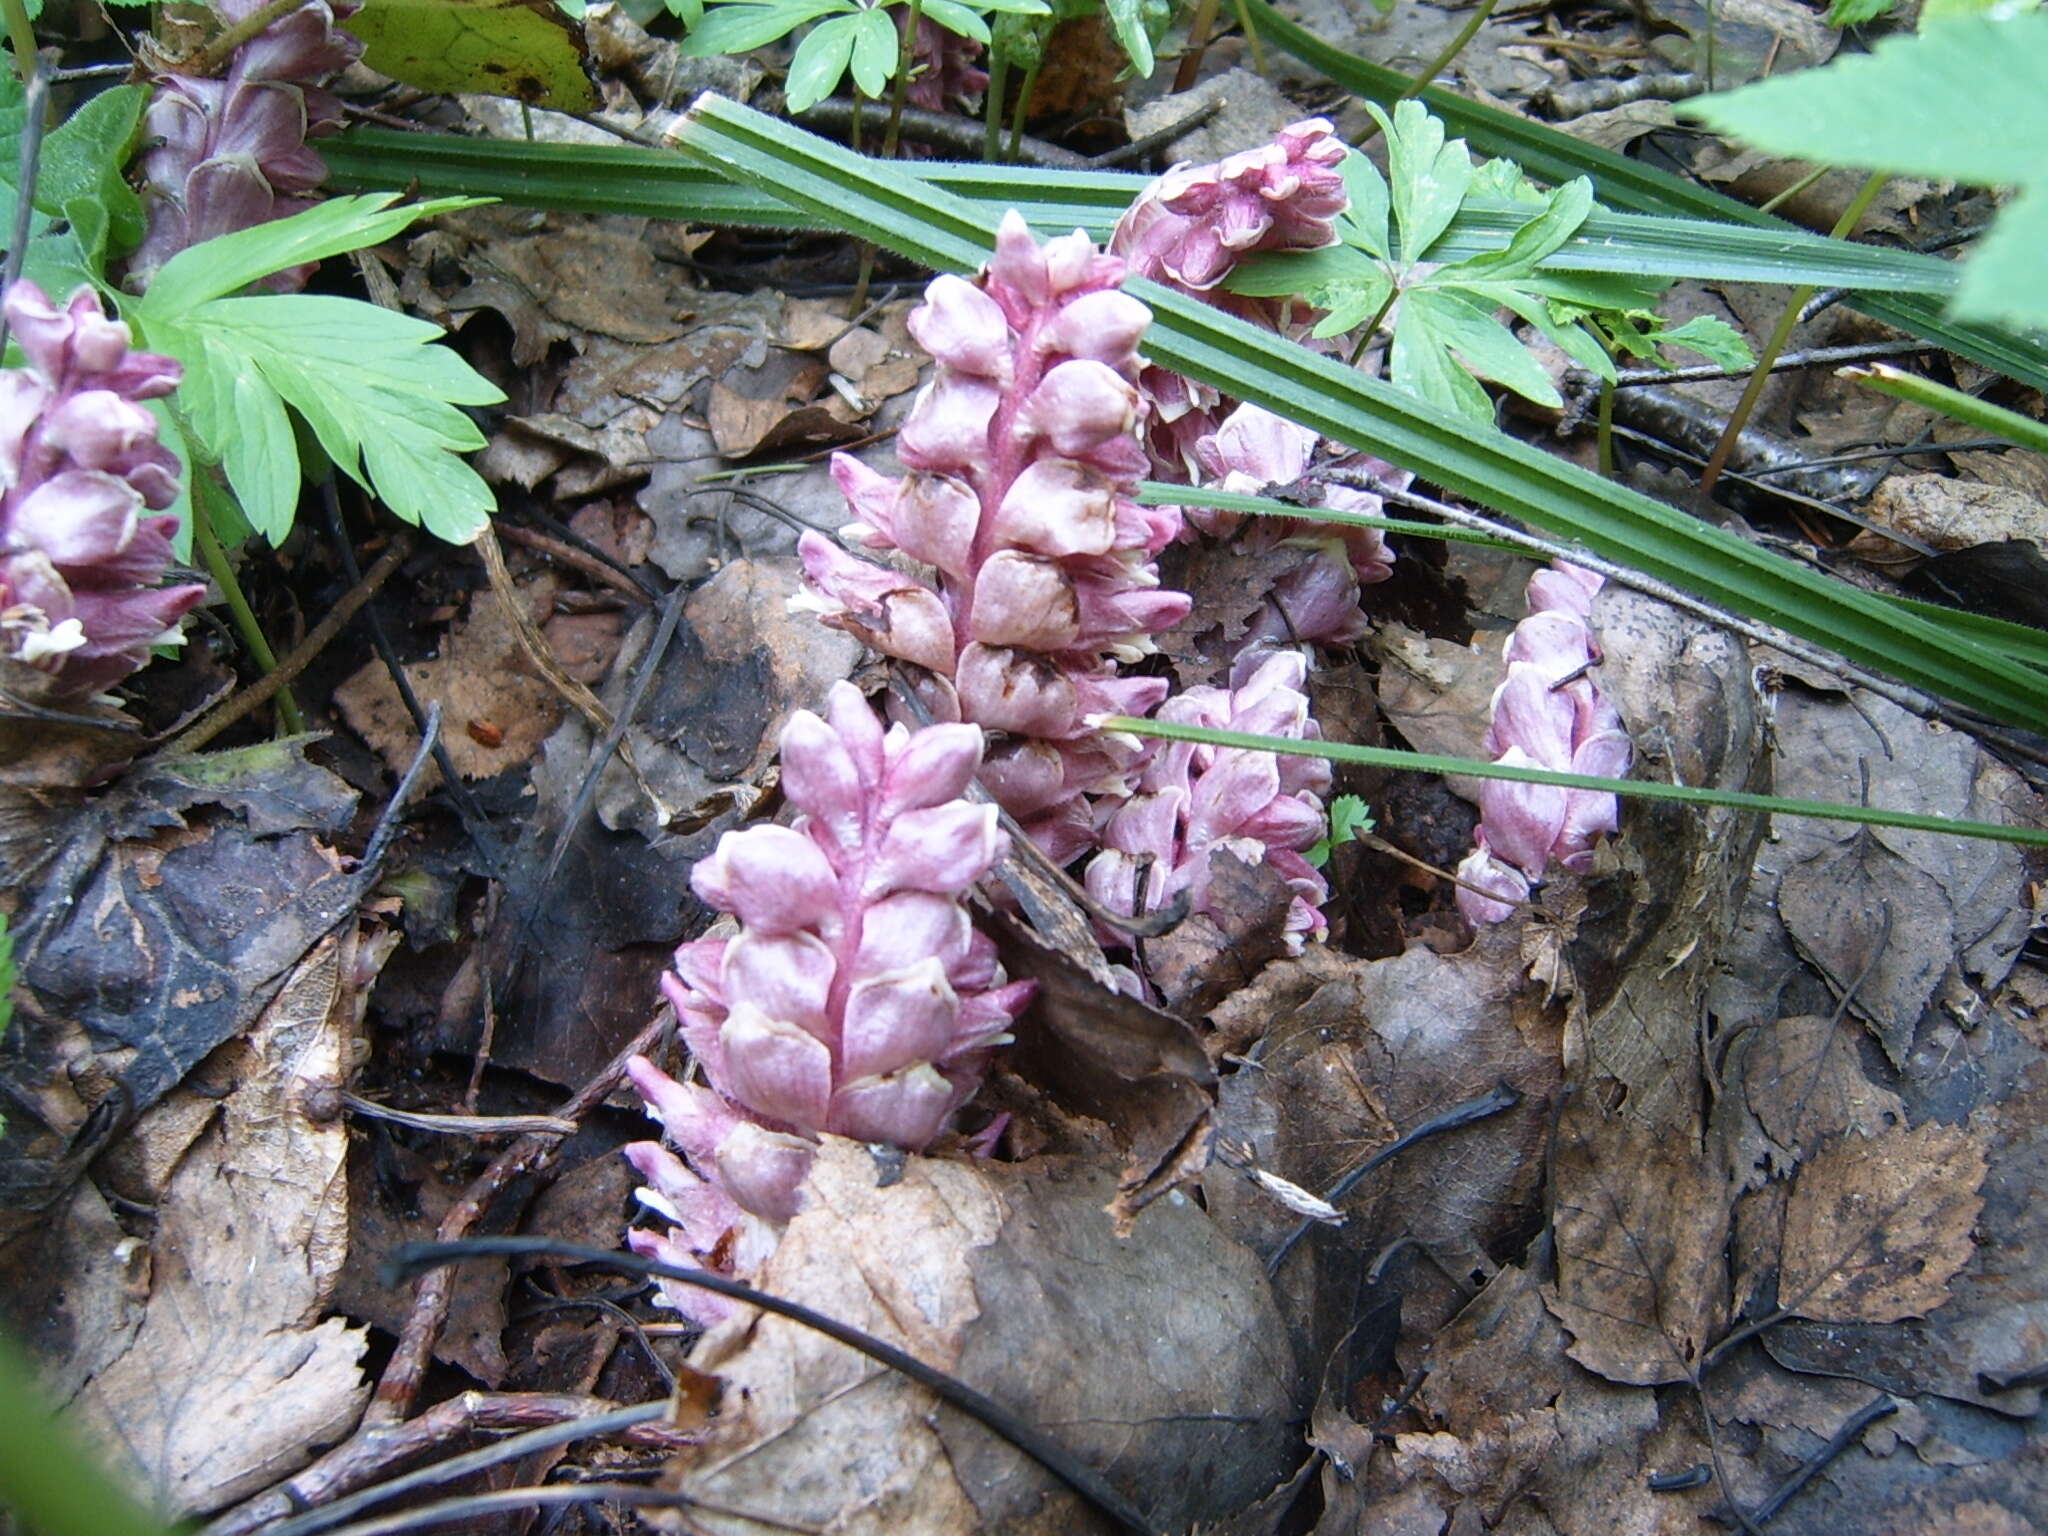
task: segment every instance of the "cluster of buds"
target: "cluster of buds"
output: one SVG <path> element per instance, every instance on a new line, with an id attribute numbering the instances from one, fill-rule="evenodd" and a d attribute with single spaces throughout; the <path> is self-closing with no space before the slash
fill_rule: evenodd
<path id="1" fill-rule="evenodd" d="M 636 1251 L 677 1262 L 725 1262 L 744 1271 L 798 1208 L 817 1135 L 826 1133 L 915 1150 L 924 1148 L 977 1088 L 992 1052 L 1031 996 L 1032 982 L 1005 982 L 992 941 L 972 928 L 962 897 L 1006 850 L 995 807 L 961 798 L 982 762 L 982 732 L 965 723 L 885 730 L 853 684 L 839 683 L 830 694 L 825 717 L 796 712 L 781 735 L 781 784 L 799 814 L 789 826 L 759 825 L 728 834 L 692 874 L 692 886 L 707 904 L 738 919 L 738 935 L 686 943 L 663 983 L 702 1081 L 679 1083 L 641 1058 L 630 1064 L 630 1077 L 682 1156 L 660 1143 L 636 1143 L 626 1153 L 648 1182 L 640 1197 L 674 1226 L 630 1234 Z M 704 1318 L 701 1302 L 691 1297 L 684 1309 Z"/>
<path id="2" fill-rule="evenodd" d="M 1330 785 L 1330 767 L 1323 759 L 1185 742 L 1166 742 L 1142 769 L 1137 793 L 1115 805 L 1101 829 L 1102 849 L 1086 868 L 1085 883 L 1091 895 L 1108 909 L 1133 916 L 1160 908 L 1187 891 L 1191 913 L 1226 918 L 1210 896 L 1211 854 L 1221 848 L 1248 864 L 1270 863 L 1294 891 L 1286 927 L 1290 949 L 1298 950 L 1303 937 L 1327 927 L 1319 907 L 1328 894 L 1326 882 L 1301 854 L 1322 836 L 1328 825 L 1322 797 Z M 1158 712 L 1160 720 L 1300 740 L 1318 739 L 1320 732 L 1309 714 L 1305 658 L 1299 650 L 1247 651 L 1237 657 L 1229 688 L 1193 687 L 1167 701 Z"/>
<path id="3" fill-rule="evenodd" d="M 1299 551 L 1299 563 L 1275 582 L 1270 601 L 1246 633 L 1247 645 L 1284 644 L 1295 640 L 1344 645 L 1363 637 L 1368 624 L 1360 603 L 1360 588 L 1388 579 L 1395 557 L 1378 528 L 1245 514 L 1190 506 L 1187 521 L 1205 533 L 1255 553 L 1283 546 Z M 1250 495 L 1292 486 L 1309 470 L 1319 441 L 1315 433 L 1259 406 L 1239 405 L 1216 430 L 1196 441 L 1195 457 L 1203 487 Z M 1337 484 L 1315 487 L 1313 504 L 1341 512 L 1377 516 L 1385 510 L 1381 495 Z M 1354 465 L 1395 489 L 1404 489 L 1413 477 L 1377 459 L 1363 458 Z"/>
<path id="4" fill-rule="evenodd" d="M 1337 242 L 1333 220 L 1347 205 L 1347 191 L 1339 167 L 1348 150 L 1328 120 L 1316 117 L 1284 129 L 1269 143 L 1205 166 L 1176 168 L 1147 188 L 1119 220 L 1108 247 L 1137 276 L 1151 278 L 1270 327 L 1278 318 L 1272 302 L 1239 298 L 1216 290 L 1233 266 L 1253 254 L 1319 249 Z M 1225 410 L 1224 396 L 1212 388 L 1165 369 L 1147 368 L 1141 383 L 1153 407 L 1150 442 L 1159 478 L 1186 481 L 1198 471 L 1195 443 L 1218 429 Z"/>
<path id="5" fill-rule="evenodd" d="M 179 491 L 179 463 L 157 440 L 157 419 L 139 402 L 168 395 L 180 380 L 180 364 L 165 356 L 131 351 L 129 327 L 106 317 L 94 292 L 84 288 L 61 310 L 33 283 L 21 280 L 6 292 L 4 314 L 30 366 L 0 373 L 0 656 L 45 672 L 49 696 L 73 699 L 109 687 L 147 663 L 150 645 L 169 638 L 180 618 L 206 595 L 203 585 L 161 586 L 172 556 L 175 517 L 142 515 L 174 504 Z"/>
<path id="6" fill-rule="evenodd" d="M 362 44 L 335 24 L 361 7 L 361 0 L 313 0 L 276 20 L 237 49 L 223 79 L 172 73 L 161 75 L 144 120 L 145 151 L 138 160 L 148 221 L 144 240 L 130 261 L 128 283 L 139 292 L 173 255 L 194 244 L 302 211 L 326 178 L 325 165 L 305 141 L 340 129 L 341 103 L 319 84 L 360 57 Z M 264 0 L 218 0 L 217 11 L 230 27 L 261 11 Z M 301 266 L 272 276 L 265 285 L 285 292 L 302 288 L 313 267 Z"/>
<path id="7" fill-rule="evenodd" d="M 905 98 L 910 105 L 929 111 L 943 111 L 964 98 L 981 97 L 989 83 L 990 76 L 976 61 L 984 46 L 934 22 L 929 16 L 920 15 L 912 56 L 912 74 Z M 910 23 L 908 10 L 897 12 L 899 32 Z"/>
<path id="8" fill-rule="evenodd" d="M 1586 673 L 1600 659 L 1589 621 L 1602 578 L 1560 561 L 1532 577 L 1528 587 L 1529 616 L 1516 627 L 1505 648 L 1506 678 L 1495 691 L 1485 748 L 1499 763 L 1611 778 L 1626 774 L 1633 754 L 1619 713 Z M 1543 877 L 1553 860 L 1574 871 L 1589 868 L 1596 838 L 1618 828 L 1618 803 L 1612 793 L 1491 779 L 1481 785 L 1481 819 L 1473 852 L 1459 865 L 1458 907 L 1471 923 L 1490 923 L 1505 920 Z"/>
<path id="9" fill-rule="evenodd" d="M 995 254 L 979 281 L 937 277 L 908 325 L 938 366 L 900 431 L 896 450 L 909 474 L 888 478 L 841 454 L 832 470 L 856 517 L 842 536 L 869 549 L 898 551 L 936 572 L 936 591 L 926 577 L 862 560 L 813 532 L 798 544 L 815 607 L 829 623 L 928 673 L 927 701 L 936 718 L 973 722 L 1008 739 L 992 753 L 983 782 L 1051 855 L 1064 862 L 1093 844 L 1086 793 L 1124 793 L 1136 749 L 1109 742 L 1088 723 L 1097 714 L 1146 715 L 1166 697 L 1166 681 L 1119 671 L 1154 650 L 1153 637 L 1188 615 L 1188 595 L 1160 589 L 1154 557 L 1181 529 L 1178 509 L 1139 507 L 1131 495 L 1147 461 L 1137 433 L 1147 409 L 1136 383 L 1148 308 L 1118 290 L 1124 266 L 1078 233 L 1039 245 L 1014 210 L 1002 222 Z"/>

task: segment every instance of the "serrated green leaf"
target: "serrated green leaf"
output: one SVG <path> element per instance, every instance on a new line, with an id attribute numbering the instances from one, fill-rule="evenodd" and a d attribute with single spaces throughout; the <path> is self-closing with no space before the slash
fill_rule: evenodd
<path id="1" fill-rule="evenodd" d="M 1532 277 L 1540 264 L 1559 250 L 1579 229 L 1593 209 L 1592 183 L 1580 177 L 1544 197 L 1540 212 L 1514 233 L 1506 249 L 1465 259 L 1454 267 L 1463 277 L 1489 281 L 1507 281 Z"/>
<path id="2" fill-rule="evenodd" d="M 896 25 L 888 12 L 877 9 L 863 12 L 857 18 L 850 61 L 856 85 L 861 92 L 873 99 L 885 94 L 896 69 L 900 53 L 900 40 Z"/>
<path id="3" fill-rule="evenodd" d="M 486 439 L 457 405 L 498 403 L 504 396 L 439 341 L 439 328 L 358 300 L 304 294 L 220 299 L 202 307 L 188 324 L 207 338 L 210 365 L 216 352 L 232 357 L 242 379 L 253 369 L 267 387 L 301 415 L 337 468 L 377 494 L 396 514 L 451 542 L 468 542 L 485 525 L 495 502 L 481 479 L 455 455 L 482 447 Z M 255 507 L 249 507 L 252 523 L 271 538 Z M 231 458 L 227 464 L 239 496 L 244 491 Z"/>
<path id="4" fill-rule="evenodd" d="M 1345 283 L 1327 289 L 1310 291 L 1309 301 L 1329 312 L 1313 328 L 1311 335 L 1319 340 L 1342 335 L 1364 324 L 1380 313 L 1393 291 L 1393 279 L 1384 269 L 1370 268 Z"/>
<path id="5" fill-rule="evenodd" d="M 1388 137 L 1389 178 L 1394 221 L 1400 236 L 1402 260 L 1412 262 L 1421 258 L 1447 229 L 1465 198 L 1474 171 L 1470 155 L 1462 139 L 1446 142 L 1444 125 L 1416 101 L 1398 102 L 1391 118 L 1374 104 L 1367 104 Z"/>
<path id="6" fill-rule="evenodd" d="M 145 327 L 176 318 L 203 303 L 235 292 L 281 270 L 383 242 L 421 218 L 476 205 L 479 199 L 456 197 L 394 207 L 398 193 L 335 197 L 289 218 L 224 235 L 178 253 L 158 271 L 143 298 L 131 307 L 130 317 Z"/>
<path id="7" fill-rule="evenodd" d="M 1339 164 L 1350 202 L 1338 219 L 1338 228 L 1346 242 L 1381 260 L 1391 259 L 1391 246 L 1389 232 L 1390 194 L 1385 178 L 1369 158 L 1359 153 L 1350 153 Z"/>
<path id="8" fill-rule="evenodd" d="M 1730 324 L 1713 316 L 1697 316 L 1676 327 L 1661 328 L 1652 333 L 1650 338 L 1654 344 L 1681 347 L 1698 354 L 1717 366 L 1732 370 L 1753 368 L 1756 360 L 1746 338 Z"/>
<path id="9" fill-rule="evenodd" d="M 1420 98 L 1483 153 L 1513 157 L 1536 180 L 1559 184 L 1581 174 L 1589 175 L 1603 204 L 1638 214 L 1679 215 L 1774 233 L 1793 243 L 1808 237 L 1787 222 L 1690 181 L 1519 116 L 1466 99 L 1441 86 L 1424 85 Z M 1822 280 L 1820 285 L 1858 288 L 1853 307 L 2039 389 L 2048 390 L 2048 342 L 2001 329 L 1946 319 L 1927 289 L 1890 287 L 1874 280 L 1835 285 Z M 1417 84 L 1411 77 L 1336 49 L 1276 11 L 1267 0 L 1234 0 L 1257 34 L 1365 100 L 1390 101 L 1414 92 Z M 1844 250 L 1862 253 L 1875 248 L 1841 245 Z"/>
<path id="10" fill-rule="evenodd" d="M 792 57 L 784 85 L 788 111 L 800 114 L 832 94 L 841 81 L 849 63 L 860 18 L 858 14 L 836 17 L 819 23 L 801 40 Z"/>
<path id="11" fill-rule="evenodd" d="M 1422 289 L 1405 296 L 1403 304 L 1421 308 L 1440 345 L 1454 352 L 1474 374 L 1502 385 L 1539 404 L 1556 409 L 1563 402 L 1536 359 L 1495 319 L 1491 307 L 1471 298 L 1465 290 L 1447 289 Z M 1483 415 L 1490 421 L 1493 414 L 1490 401 Z"/>
<path id="12" fill-rule="evenodd" d="M 1838 58 L 1827 66 L 1685 103 L 1680 112 L 1765 150 L 1830 163 L 1987 185 L 2015 185 L 2021 191 L 1966 263 L 1952 313 L 1963 319 L 2048 328 L 2048 280 L 2042 259 L 2048 210 L 2048 14 L 2033 11 L 2004 20 L 1970 17 L 1940 21 L 1916 35 L 1881 39 L 1867 55 Z"/>
<path id="13" fill-rule="evenodd" d="M 1897 4 L 1899 0 L 1833 0 L 1825 18 L 1827 25 L 1842 29 L 1865 24 L 1886 14 Z"/>
<path id="14" fill-rule="evenodd" d="M 365 43 L 364 63 L 377 71 L 418 89 L 439 93 L 472 92 L 506 97 L 560 111 L 594 111 L 599 103 L 583 63 L 587 52 L 580 24 L 563 14 L 550 0 L 369 0 L 342 24 Z"/>

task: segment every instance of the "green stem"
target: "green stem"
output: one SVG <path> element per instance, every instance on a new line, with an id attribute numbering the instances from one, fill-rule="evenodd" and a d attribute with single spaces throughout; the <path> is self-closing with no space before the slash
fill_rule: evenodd
<path id="1" fill-rule="evenodd" d="M 1010 138 L 1006 158 L 1013 165 L 1018 157 L 1030 105 L 1043 61 L 1028 68 L 1019 88 L 1012 118 Z"/>
<path id="2" fill-rule="evenodd" d="M 1701 473 L 1700 494 L 1710 495 L 1770 379 L 1776 359 L 1788 343 L 1804 306 L 1817 290 L 1809 285 L 1794 290 L 1721 436 Z M 1889 179 L 1889 173 L 1875 172 L 1870 176 L 1832 229 L 1831 238 L 1843 239 L 1852 233 Z"/>
<path id="3" fill-rule="evenodd" d="M 1839 369 L 1836 376 L 1896 398 L 1919 404 L 2038 453 L 2048 453 L 2048 425 L 1969 394 L 1883 363 Z"/>
<path id="4" fill-rule="evenodd" d="M 899 49 L 896 76 L 892 89 L 890 110 L 881 157 L 888 159 L 896 157 L 900 140 L 901 117 L 906 101 L 914 59 L 916 40 L 922 18 L 922 0 L 909 0 L 906 20 Z"/>
<path id="5" fill-rule="evenodd" d="M 1361 333 L 1361 339 L 1351 353 L 1349 361 L 1352 366 L 1357 366 L 1364 354 L 1368 350 L 1401 291 L 1398 284 L 1393 284 L 1386 298 Z"/>
<path id="6" fill-rule="evenodd" d="M 1647 780 L 1621 780 L 1480 760 L 1316 740 L 1264 736 L 1149 719 L 1105 715 L 1090 721 L 1098 729 L 1147 737 L 1298 756 L 1319 757 L 1332 762 L 1548 785 L 1610 793 L 1629 797 L 1930 832 L 2028 846 L 2048 846 L 2048 829 L 1995 824 L 1844 802 L 1813 801 Z"/>
<path id="7" fill-rule="evenodd" d="M 1437 77 L 1451 65 L 1493 13 L 1498 0 L 1482 0 L 1460 30 L 1426 68 L 1412 77 L 1390 105 L 1417 98 L 1432 85 Z M 1381 131 L 1375 119 L 1360 134 L 1355 143 L 1362 148 Z"/>
<path id="8" fill-rule="evenodd" d="M 28 14 L 24 0 L 0 0 L 0 11 L 4 11 L 7 34 L 13 50 L 15 70 L 25 86 L 31 78 L 38 49 L 32 21 Z"/>
<path id="9" fill-rule="evenodd" d="M 1601 477 L 1614 479 L 1613 428 L 1613 409 L 1616 386 L 1612 381 L 1603 379 L 1598 400 L 1597 431 L 1597 467 Z"/>
<path id="10" fill-rule="evenodd" d="M 206 471 L 195 466 L 190 501 L 194 543 L 211 577 L 222 593 L 237 631 L 261 670 L 267 674 L 277 670 L 278 662 L 215 531 L 205 503 L 209 490 L 218 493 Z M 286 732 L 295 734 L 304 730 L 304 720 L 289 689 L 281 689 L 277 697 L 279 719 Z"/>
<path id="11" fill-rule="evenodd" d="M 992 165 L 998 161 L 1001 150 L 1002 105 L 1009 69 L 1007 53 L 998 41 L 990 50 L 989 84 L 986 89 L 984 107 L 984 160 Z"/>
<path id="12" fill-rule="evenodd" d="M 1820 165 L 1758 206 L 1760 212 L 1771 213 L 1812 187 L 1829 174 L 1833 167 Z"/>

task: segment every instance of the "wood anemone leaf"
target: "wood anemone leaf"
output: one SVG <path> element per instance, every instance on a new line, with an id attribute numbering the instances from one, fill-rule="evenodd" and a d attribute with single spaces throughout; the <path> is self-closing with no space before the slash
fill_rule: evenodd
<path id="1" fill-rule="evenodd" d="M 650 146 L 526 143 L 359 128 L 321 146 L 332 186 L 345 191 L 407 187 L 424 194 L 474 194 L 566 211 L 632 214 L 690 222 L 801 228 L 834 227 L 832 220 Z M 1850 244 L 1791 229 L 1756 229 L 1703 219 L 1595 211 L 1558 251 L 1538 264 L 1547 270 L 1722 281 L 1751 281 L 1946 295 L 1954 291 L 1960 270 L 1951 263 L 1913 252 Z M 898 167 L 905 175 L 998 213 L 1016 206 L 1042 236 L 1083 228 L 1100 241 L 1151 178 L 1133 174 L 932 162 Z M 1427 253 L 1430 260 L 1446 263 L 1505 248 L 1529 209 L 1506 201 L 1474 200 L 1461 209 Z"/>
<path id="2" fill-rule="evenodd" d="M 1339 442 L 1410 469 L 1447 490 L 1729 610 L 1783 628 L 1866 666 L 2000 720 L 2022 725 L 2048 718 L 2048 676 L 1899 606 L 1792 563 L 1666 506 L 1305 349 L 1156 283 L 1134 279 L 1126 288 L 1154 310 L 1145 348 L 1151 361 L 1278 412 Z M 685 116 L 676 143 L 694 158 L 936 270 L 968 273 L 993 249 L 993 221 L 983 209 L 748 108 L 706 95 Z"/>
<path id="3" fill-rule="evenodd" d="M 1796 227 L 1725 196 L 1550 128 L 1467 100 L 1441 87 L 1427 86 L 1419 98 L 1476 151 L 1513 159 L 1534 179 L 1557 186 L 1579 175 L 1589 176 L 1603 205 L 1645 214 L 1686 215 L 1790 233 Z M 1901 292 L 1896 297 L 1867 293 L 1854 300 L 1856 308 L 2039 389 L 2048 389 L 2048 346 L 1993 327 L 1952 322 L 1942 316 L 1942 300 Z M 1415 88 L 1413 78 L 1336 49 L 1275 11 L 1266 0 L 1238 0 L 1255 33 L 1362 98 L 1390 104 Z"/>

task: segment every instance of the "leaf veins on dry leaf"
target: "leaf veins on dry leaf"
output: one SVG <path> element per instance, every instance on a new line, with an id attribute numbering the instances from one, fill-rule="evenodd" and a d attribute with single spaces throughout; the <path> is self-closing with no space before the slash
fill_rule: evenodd
<path id="1" fill-rule="evenodd" d="M 1801 1168 L 1787 1208 L 1780 1288 L 1781 1304 L 1788 1310 L 1817 1321 L 1885 1323 L 1928 1313 L 1948 1299 L 1948 1282 L 1974 1254 L 1973 1230 L 1984 1203 L 1978 1192 L 1989 1168 L 1983 1140 L 1959 1127 L 1930 1123 L 1913 1130 L 1900 1127 L 1875 1136 L 1849 1135 L 1831 1143 Z"/>

